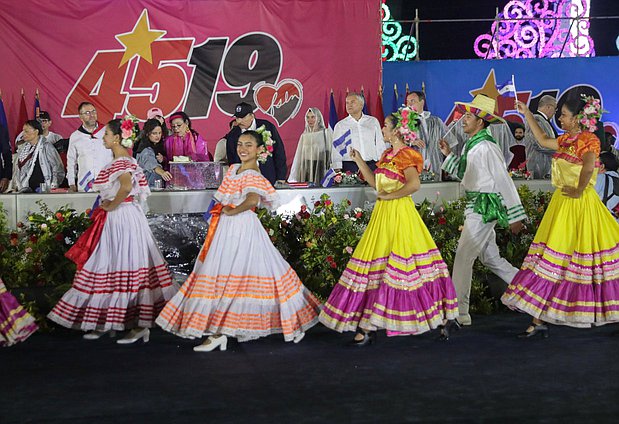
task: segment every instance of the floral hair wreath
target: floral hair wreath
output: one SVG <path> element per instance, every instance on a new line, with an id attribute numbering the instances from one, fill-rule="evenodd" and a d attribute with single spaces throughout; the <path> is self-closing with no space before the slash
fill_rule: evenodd
<path id="1" fill-rule="evenodd" d="M 596 125 L 603 113 L 609 112 L 602 108 L 600 99 L 595 98 L 592 96 L 588 96 L 584 94 L 581 94 L 581 98 L 586 103 L 582 110 L 576 117 L 581 128 L 590 132 L 595 132 L 597 128 Z"/>
<path id="2" fill-rule="evenodd" d="M 265 124 L 256 129 L 256 132 L 262 136 L 263 141 L 265 145 L 265 150 L 258 155 L 258 162 L 265 163 L 269 157 L 271 157 L 273 153 L 275 141 L 272 139 L 272 135 L 270 131 L 266 130 Z"/>
<path id="3" fill-rule="evenodd" d="M 131 115 L 126 115 L 121 122 L 121 145 L 126 148 L 131 148 L 138 136 L 139 128 L 137 125 L 139 121 L 135 116 Z"/>
<path id="4" fill-rule="evenodd" d="M 393 115 L 397 118 L 397 122 L 395 128 L 402 136 L 406 144 L 410 145 L 414 141 L 418 138 L 417 134 L 418 128 L 418 121 L 419 113 L 414 109 L 407 106 L 403 106 Z"/>

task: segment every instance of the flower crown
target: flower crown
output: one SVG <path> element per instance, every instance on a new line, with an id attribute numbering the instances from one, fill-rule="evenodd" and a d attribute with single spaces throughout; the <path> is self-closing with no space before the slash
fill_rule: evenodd
<path id="1" fill-rule="evenodd" d="M 595 98 L 592 96 L 588 96 L 584 94 L 581 94 L 581 98 L 585 103 L 585 105 L 580 113 L 576 117 L 581 128 L 590 132 L 595 132 L 597 128 L 596 125 L 602 114 L 608 112 L 602 108 L 600 99 Z"/>
<path id="2" fill-rule="evenodd" d="M 418 121 L 419 113 L 414 109 L 407 106 L 403 106 L 393 115 L 397 118 L 397 122 L 395 128 L 402 136 L 406 144 L 410 145 L 414 141 L 418 138 L 417 134 L 418 128 Z"/>
<path id="3" fill-rule="evenodd" d="M 121 145 L 126 148 L 131 148 L 133 145 L 138 135 L 139 129 L 137 125 L 139 121 L 135 116 L 131 115 L 126 115 L 121 122 Z"/>
<path id="4" fill-rule="evenodd" d="M 271 138 L 272 136 L 271 132 L 266 129 L 265 124 L 256 129 L 256 132 L 262 136 L 263 141 L 265 144 L 265 150 L 258 155 L 258 162 L 265 163 L 269 157 L 271 157 L 274 149 L 273 146 L 276 142 Z"/>

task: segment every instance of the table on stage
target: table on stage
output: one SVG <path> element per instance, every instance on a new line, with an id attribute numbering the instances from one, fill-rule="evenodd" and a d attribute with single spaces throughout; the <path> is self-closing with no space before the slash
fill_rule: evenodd
<path id="1" fill-rule="evenodd" d="M 40 194 L 36 193 L 20 194 L 9 193 L 0 195 L 0 203 L 7 214 L 8 223 L 10 228 L 15 228 L 18 221 L 26 221 L 29 213 L 39 211 L 38 200 L 44 203 L 53 211 L 66 205 L 78 211 L 83 211 L 91 207 L 97 195 L 96 193 L 60 193 Z M 347 199 L 351 201 L 353 207 L 362 207 L 368 202 L 376 202 L 376 191 L 366 186 L 347 186 L 349 187 L 317 188 L 286 188 L 277 190 L 281 198 L 281 206 L 277 213 L 292 213 L 297 212 L 302 204 L 306 204 L 311 207 L 314 201 L 318 200 L 323 193 L 328 194 L 334 203 Z M 216 190 L 183 191 L 164 191 L 154 191 L 148 199 L 149 214 L 187 214 L 200 213 L 205 212 Z M 465 195 L 459 182 L 438 182 L 436 183 L 422 183 L 419 191 L 412 195 L 415 202 L 420 202 L 427 198 L 433 201 L 454 200 Z M 528 186 L 533 190 L 552 191 L 552 187 L 549 180 L 514 180 L 517 186 L 524 184 Z"/>

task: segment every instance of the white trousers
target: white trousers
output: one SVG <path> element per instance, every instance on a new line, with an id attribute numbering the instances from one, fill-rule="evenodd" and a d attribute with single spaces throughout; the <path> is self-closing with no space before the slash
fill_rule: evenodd
<path id="1" fill-rule="evenodd" d="M 477 258 L 496 275 L 506 282 L 506 288 L 519 270 L 514 267 L 505 259 L 501 257 L 496 242 L 496 234 L 494 230 L 496 222 L 483 223 L 481 215 L 469 211 L 465 216 L 464 226 L 459 240 L 453 267 L 452 278 L 457 294 L 459 309 L 459 321 L 463 324 L 470 324 L 471 320 L 469 313 L 470 296 L 473 264 Z"/>

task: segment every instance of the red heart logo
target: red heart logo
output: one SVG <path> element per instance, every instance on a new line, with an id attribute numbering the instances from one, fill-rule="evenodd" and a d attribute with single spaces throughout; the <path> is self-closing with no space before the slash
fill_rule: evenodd
<path id="1" fill-rule="evenodd" d="M 292 79 L 283 79 L 276 85 L 271 84 L 264 82 L 257 84 L 254 90 L 254 102 L 262 112 L 273 117 L 277 121 L 279 126 L 282 125 L 297 114 L 301 106 L 303 87 L 299 81 Z"/>

